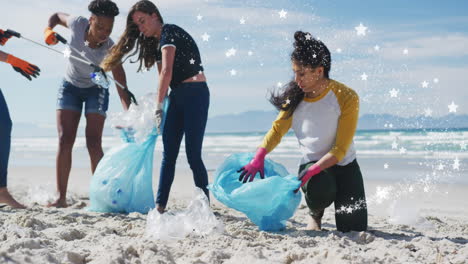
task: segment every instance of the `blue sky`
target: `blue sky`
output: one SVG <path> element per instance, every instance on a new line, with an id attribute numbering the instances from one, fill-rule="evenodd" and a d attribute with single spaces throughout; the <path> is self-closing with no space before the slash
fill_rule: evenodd
<path id="1" fill-rule="evenodd" d="M 273 110 L 267 99 L 268 91 L 277 88 L 278 83 L 287 83 L 292 77 L 289 55 L 292 50 L 292 36 L 296 30 L 304 30 L 323 40 L 332 52 L 332 65 L 331 78 L 343 82 L 358 92 L 361 98 L 361 115 L 371 113 L 390 113 L 403 116 L 430 115 L 435 117 L 449 114 L 449 106 L 453 101 L 456 106 L 456 114 L 468 114 L 468 16 L 468 1 L 383 1 L 307 0 L 235 1 L 213 0 L 164 0 L 155 1 L 167 23 L 173 23 L 183 27 L 194 37 L 199 46 L 211 94 L 210 116 L 254 110 Z M 2 49 L 39 66 L 42 71 L 40 78 L 30 82 L 14 72 L 8 64 L 0 64 L 1 87 L 9 105 L 13 121 L 54 124 L 56 93 L 64 72 L 65 59 L 59 55 L 20 39 L 12 39 Z M 2 16 L 0 20 L 0 28 L 11 28 L 36 41 L 43 42 L 43 31 L 51 14 L 57 11 L 89 17 L 87 7 L 88 1 L 74 0 L 17 0 L 13 1 L 2 1 Z M 125 63 L 130 88 L 138 97 L 157 90 L 157 76 L 155 68 L 145 73 L 136 73 L 136 64 Z M 115 0 L 122 13 L 116 20 L 112 36 L 116 40 L 123 30 L 127 12 L 135 1 Z M 122 110 L 114 87 L 111 87 L 110 113 Z M 366 35 L 358 35 L 355 29 L 361 23 L 367 28 Z M 58 27 L 57 31 L 68 38 L 67 29 Z M 201 36 L 206 33 L 210 36 L 208 41 L 203 41 Z M 287 12 L 285 18 L 278 15 L 281 10 Z M 64 45 L 56 45 L 55 49 L 64 50 Z M 233 48 L 236 55 L 226 56 Z M 365 73 L 367 80 L 361 78 Z"/>

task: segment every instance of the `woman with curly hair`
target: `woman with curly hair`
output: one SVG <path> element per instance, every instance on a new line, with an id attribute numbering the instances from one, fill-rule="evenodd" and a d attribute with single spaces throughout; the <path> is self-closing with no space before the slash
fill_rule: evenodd
<path id="1" fill-rule="evenodd" d="M 57 126 L 59 138 L 59 144 L 56 162 L 56 179 L 59 198 L 48 206 L 61 207 L 67 207 L 66 196 L 68 182 L 72 161 L 72 151 L 82 111 L 84 104 L 86 121 L 86 143 L 91 162 L 91 169 L 93 173 L 103 155 L 102 144 L 102 136 L 109 100 L 109 90 L 92 83 L 91 73 L 95 70 L 87 64 L 76 60 L 72 57 L 78 57 L 91 62 L 95 65 L 99 65 L 114 43 L 109 37 L 113 29 L 114 19 L 119 13 L 117 5 L 109 0 L 94 0 L 87 6 L 91 14 L 90 19 L 80 16 L 73 16 L 62 12 L 55 13 L 49 18 L 48 25 L 45 31 L 45 42 L 49 45 L 54 45 L 59 42 L 53 29 L 56 25 L 61 25 L 71 30 L 71 38 L 68 43 L 73 47 L 66 68 L 66 73 L 58 91 L 57 108 Z M 120 63 L 112 71 L 114 78 L 126 88 L 126 74 Z M 126 111 L 130 105 L 130 99 L 123 88 L 116 86 L 123 107 Z"/>
<path id="2" fill-rule="evenodd" d="M 143 0 L 133 5 L 127 17 L 127 23 L 125 31 L 119 41 L 101 65 L 106 70 L 111 70 L 122 61 L 123 57 L 135 48 L 134 52 L 126 58 L 138 54 L 138 60 L 140 64 L 139 71 L 144 67 L 149 68 L 156 64 L 159 72 L 159 81 L 157 101 L 157 107 L 155 115 L 156 127 L 160 130 L 163 112 L 162 103 L 167 94 L 170 86 L 171 90 L 169 97 L 170 101 L 164 127 L 162 132 L 164 149 L 157 196 L 156 201 L 158 211 L 162 213 L 166 207 L 171 186 L 174 178 L 175 166 L 182 138 L 185 134 L 185 145 L 187 157 L 196 186 L 200 188 L 209 196 L 207 187 L 208 181 L 207 172 L 201 157 L 202 146 L 208 114 L 209 100 L 209 91 L 206 81 L 198 48 L 194 40 L 185 30 L 174 24 L 165 24 L 159 10 L 151 1 Z"/>
<path id="3" fill-rule="evenodd" d="M 240 169 L 240 178 L 243 182 L 252 181 L 257 173 L 263 178 L 264 160 L 267 153 L 272 151 L 280 142 L 282 137 L 292 128 L 298 140 L 302 156 L 299 168 L 299 177 L 306 202 L 310 210 L 310 216 L 307 230 L 320 230 L 322 217 L 326 208 L 334 202 L 336 226 L 338 230 L 343 232 L 354 231 L 363 231 L 367 229 L 367 212 L 363 180 L 359 166 L 357 162 L 353 139 L 357 125 L 359 108 L 359 98 L 356 92 L 342 83 L 329 78 L 329 74 L 331 67 L 331 54 L 323 42 L 316 39 L 309 33 L 298 31 L 294 34 L 295 42 L 291 57 L 294 80 L 285 86 L 283 91 L 278 94 L 272 93 L 270 101 L 280 112 L 277 118 L 263 140 L 251 162 Z"/>

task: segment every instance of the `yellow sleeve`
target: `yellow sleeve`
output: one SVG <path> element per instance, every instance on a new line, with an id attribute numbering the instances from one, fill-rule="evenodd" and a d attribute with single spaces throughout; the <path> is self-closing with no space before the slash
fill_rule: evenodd
<path id="1" fill-rule="evenodd" d="M 283 136 L 288 132 L 292 125 L 292 118 L 293 120 L 292 114 L 289 118 L 285 119 L 283 119 L 287 116 L 287 112 L 281 110 L 276 119 L 272 124 L 271 128 L 265 136 L 262 143 L 259 147 L 262 147 L 266 149 L 268 153 L 272 151 L 280 142 Z"/>
<path id="2" fill-rule="evenodd" d="M 336 135 L 335 144 L 329 152 L 331 154 L 334 156 L 340 161 L 345 157 L 346 153 L 352 142 L 356 129 L 358 120 L 359 108 L 359 98 L 356 92 L 349 88 L 344 86 L 334 89 L 334 91 L 341 109 L 341 114 L 338 121 L 338 125 Z"/>

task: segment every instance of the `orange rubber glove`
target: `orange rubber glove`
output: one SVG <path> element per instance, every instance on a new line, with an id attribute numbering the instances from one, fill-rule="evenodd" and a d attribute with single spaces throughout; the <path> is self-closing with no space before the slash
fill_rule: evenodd
<path id="1" fill-rule="evenodd" d="M 4 31 L 0 29 L 0 45 L 5 45 L 8 40 L 9 39 L 13 36 L 7 32 Z"/>
<path id="2" fill-rule="evenodd" d="M 37 76 L 39 76 L 40 69 L 35 65 L 33 65 L 12 55 L 9 54 L 7 57 L 6 62 L 10 64 L 11 64 L 15 71 L 19 72 L 21 74 L 25 77 L 30 80 L 32 80 L 31 76 L 35 78 L 37 78 Z"/>
<path id="3" fill-rule="evenodd" d="M 49 45 L 54 45 L 58 43 L 58 41 L 55 34 L 57 33 L 53 31 L 52 28 L 48 27 L 44 31 L 45 43 Z"/>

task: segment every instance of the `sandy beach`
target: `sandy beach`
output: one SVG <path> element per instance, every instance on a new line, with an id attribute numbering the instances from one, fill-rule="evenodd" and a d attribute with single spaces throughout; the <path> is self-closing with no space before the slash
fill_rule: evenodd
<path id="1" fill-rule="evenodd" d="M 184 239 L 160 240 L 145 235 L 146 215 L 132 213 L 127 215 L 89 212 L 84 208 L 89 202 L 87 192 L 90 176 L 89 170 L 85 168 L 72 170 L 69 186 L 69 209 L 48 209 L 41 204 L 52 198 L 54 178 L 54 168 L 18 167 L 10 169 L 9 187 L 14 196 L 29 206 L 28 210 L 14 210 L 7 207 L 0 208 L 0 263 L 465 263 L 468 258 L 468 204 L 466 197 L 468 185 L 436 185 L 431 195 L 416 194 L 417 198 L 399 197 L 376 202 L 375 195 L 385 186 L 390 186 L 388 182 L 365 181 L 369 205 L 369 230 L 365 232 L 340 233 L 335 229 L 333 208 L 327 209 L 324 217 L 323 231 L 305 231 L 308 210 L 303 200 L 293 218 L 288 221 L 286 230 L 276 232 L 262 232 L 242 214 L 226 207 L 212 198 L 211 208 L 216 216 L 224 225 L 224 232 L 207 235 L 189 234 Z M 191 174 L 186 170 L 178 170 L 171 194 L 168 209 L 173 212 L 182 211 L 191 201 L 194 189 Z"/>

